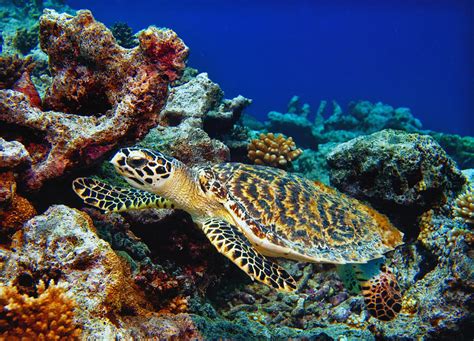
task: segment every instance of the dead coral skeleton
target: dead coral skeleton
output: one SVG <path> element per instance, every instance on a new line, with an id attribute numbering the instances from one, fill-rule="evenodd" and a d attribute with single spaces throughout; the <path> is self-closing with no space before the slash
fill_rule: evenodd
<path id="1" fill-rule="evenodd" d="M 266 133 L 268 134 L 261 134 L 258 139 L 255 139 L 250 142 L 248 146 L 248 158 L 258 165 L 266 165 L 281 168 L 286 168 L 290 162 L 298 157 L 302 154 L 302 150 L 297 147 L 291 136 L 287 138 L 280 134 Z"/>

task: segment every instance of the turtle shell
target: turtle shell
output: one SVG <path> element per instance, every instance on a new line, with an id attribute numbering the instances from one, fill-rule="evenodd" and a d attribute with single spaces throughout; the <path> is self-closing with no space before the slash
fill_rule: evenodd
<path id="1" fill-rule="evenodd" d="M 299 260 L 334 263 L 362 263 L 381 256 L 402 243 L 403 234 L 390 223 L 388 218 L 357 200 L 349 197 L 327 186 L 275 168 L 234 163 L 228 163 L 210 166 L 215 175 L 221 196 L 225 193 L 224 204 L 242 230 L 260 252 L 272 256 L 279 256 Z"/>

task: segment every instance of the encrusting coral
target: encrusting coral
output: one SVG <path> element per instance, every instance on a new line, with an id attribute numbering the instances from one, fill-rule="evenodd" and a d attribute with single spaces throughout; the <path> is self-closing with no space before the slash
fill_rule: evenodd
<path id="1" fill-rule="evenodd" d="M 36 288 L 38 297 L 31 297 L 26 294 L 21 294 L 15 286 L 10 286 L 0 285 L 0 321 L 1 339 L 14 340 L 26 339 L 37 340 L 46 340 L 77 339 L 81 334 L 81 329 L 74 321 L 76 303 L 65 294 L 65 290 L 62 286 L 50 283 L 47 289 L 44 282 L 40 281 Z"/>
<path id="2" fill-rule="evenodd" d="M 454 216 L 462 219 L 465 223 L 470 224 L 474 224 L 474 189 L 471 187 L 464 192 L 459 195 L 456 199 L 454 204 L 453 209 Z"/>
<path id="3" fill-rule="evenodd" d="M 302 154 L 302 150 L 297 147 L 291 136 L 287 138 L 284 135 L 270 133 L 264 134 L 262 133 L 259 138 L 251 141 L 248 146 L 248 158 L 258 165 L 266 165 L 281 168 L 286 168 L 292 161 Z"/>
<path id="4" fill-rule="evenodd" d="M 78 11 L 75 17 L 46 9 L 40 20 L 40 46 L 48 54 L 50 68 L 53 79 L 43 101 L 44 108 L 52 111 L 42 111 L 30 105 L 23 94 L 10 90 L 0 90 L 0 122 L 10 124 L 12 132 L 27 129 L 41 141 L 29 151 L 34 161 L 29 169 L 21 173 L 22 183 L 29 190 L 39 189 L 45 181 L 60 176 L 66 171 L 79 165 L 89 165 L 120 143 L 141 137 L 159 123 L 159 113 L 166 99 L 169 83 L 177 79 L 184 68 L 188 49 L 172 30 L 151 27 L 139 33 L 140 46 L 129 50 L 120 47 L 109 30 L 102 23 L 96 22 L 89 11 Z"/>

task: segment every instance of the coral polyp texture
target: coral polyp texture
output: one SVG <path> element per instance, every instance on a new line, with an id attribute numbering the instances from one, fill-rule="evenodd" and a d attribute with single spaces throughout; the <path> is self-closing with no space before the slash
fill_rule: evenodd
<path id="1" fill-rule="evenodd" d="M 474 225 L 474 189 L 471 187 L 464 192 L 459 195 L 456 199 L 454 204 L 453 209 L 454 216 L 459 218 L 468 224 Z"/>
<path id="2" fill-rule="evenodd" d="M 0 285 L 0 336 L 7 340 L 49 340 L 78 339 L 81 334 L 81 328 L 74 322 L 75 316 L 74 310 L 76 306 L 74 300 L 68 297 L 65 290 L 62 286 L 51 283 L 47 287 L 42 280 L 36 287 L 36 293 L 37 297 L 33 297 L 20 293 L 17 287 L 13 286 Z"/>
<path id="3" fill-rule="evenodd" d="M 76 16 L 58 13 L 52 10 L 45 10 L 40 19 L 40 46 L 49 55 L 49 65 L 53 79 L 43 101 L 44 111 L 32 106 L 25 95 L 13 90 L 0 90 L 0 122 L 11 127 L 10 131 L 30 131 L 36 141 L 21 141 L 27 145 L 34 161 L 29 169 L 21 174 L 25 186 L 31 190 L 40 188 L 46 180 L 60 176 L 73 167 L 94 162 L 120 142 L 130 141 L 143 136 L 153 127 L 159 123 L 159 113 L 167 97 L 169 83 L 177 79 L 184 68 L 188 49 L 172 30 L 151 27 L 137 34 L 141 45 L 132 49 L 124 49 L 117 44 L 112 34 L 103 24 L 96 22 L 89 11 L 78 11 Z M 28 139 L 24 136 L 9 136 L 14 139 Z"/>
<path id="4" fill-rule="evenodd" d="M 248 146 L 248 158 L 258 165 L 266 165 L 281 168 L 285 168 L 294 160 L 302 154 L 302 150 L 296 147 L 296 145 L 292 137 L 286 137 L 280 134 L 269 133 L 265 134 L 261 133 L 259 138 L 251 141 Z"/>

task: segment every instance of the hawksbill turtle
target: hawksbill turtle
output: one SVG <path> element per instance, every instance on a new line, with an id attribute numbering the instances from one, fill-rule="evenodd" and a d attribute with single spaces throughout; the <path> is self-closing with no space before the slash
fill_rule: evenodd
<path id="1" fill-rule="evenodd" d="M 271 258 L 280 257 L 302 262 L 331 263 L 338 265 L 338 272 L 350 291 L 363 293 L 370 314 L 381 320 L 392 320 L 401 309 L 401 297 L 396 280 L 390 270 L 383 265 L 383 254 L 402 244 L 403 234 L 391 224 L 387 218 L 369 207 L 329 187 L 275 168 L 237 163 L 224 163 L 190 168 L 180 161 L 156 151 L 140 148 L 123 148 L 117 152 L 111 161 L 115 168 L 134 188 L 128 189 L 117 187 L 89 178 L 79 178 L 73 181 L 73 189 L 86 203 L 102 210 L 119 212 L 133 209 L 152 208 L 175 208 L 187 211 L 217 250 L 228 258 L 252 278 L 278 290 L 290 292 L 297 289 L 297 284 L 291 275 Z"/>

